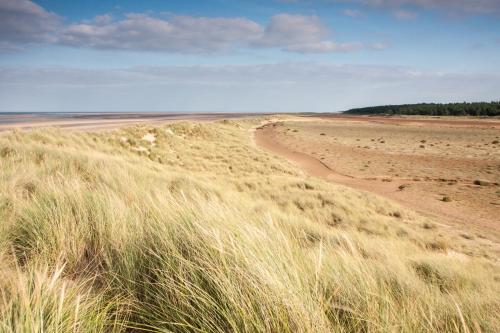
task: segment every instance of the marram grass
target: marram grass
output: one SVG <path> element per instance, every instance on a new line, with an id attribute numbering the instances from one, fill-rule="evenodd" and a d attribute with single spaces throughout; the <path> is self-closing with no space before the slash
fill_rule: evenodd
<path id="1" fill-rule="evenodd" d="M 6 133 L 0 137 L 0 332 L 498 332 L 500 328 L 500 269 L 486 242 L 463 240 L 460 232 L 420 217 L 378 197 L 308 177 L 286 162 L 262 151 L 253 145 L 249 131 L 256 121 L 226 121 L 214 123 L 181 123 L 162 126 L 139 126 L 99 133 L 63 131 L 51 129 Z"/>

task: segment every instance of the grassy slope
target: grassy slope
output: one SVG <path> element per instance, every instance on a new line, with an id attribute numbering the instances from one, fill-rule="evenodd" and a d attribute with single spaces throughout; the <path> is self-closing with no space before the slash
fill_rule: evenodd
<path id="1" fill-rule="evenodd" d="M 139 126 L 111 132 L 90 133 L 49 130 L 7 134 L 0 137 L 0 331 L 76 332 L 141 330 L 187 332 L 252 332 L 407 331 L 493 332 L 500 330 L 499 313 L 500 271 L 485 246 L 467 243 L 453 232 L 404 210 L 382 199 L 306 177 L 288 163 L 260 151 L 252 145 L 248 129 L 257 123 L 250 121 L 226 121 L 212 124 L 181 123 L 160 127 Z M 154 146 L 141 138 L 150 132 L 157 138 Z"/>

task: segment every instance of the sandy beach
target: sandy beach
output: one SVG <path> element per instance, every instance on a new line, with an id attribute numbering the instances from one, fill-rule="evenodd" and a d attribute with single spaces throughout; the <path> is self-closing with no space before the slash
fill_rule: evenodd
<path id="1" fill-rule="evenodd" d="M 319 117 L 292 118 L 286 121 L 276 121 L 260 127 L 255 133 L 255 140 L 258 145 L 297 164 L 309 174 L 357 189 L 371 192 L 393 200 L 407 207 L 450 224 L 457 223 L 494 233 L 497 238 L 500 233 L 498 215 L 500 208 L 500 168 L 499 121 L 494 119 L 476 119 L 413 117 L 323 116 Z"/>
<path id="2" fill-rule="evenodd" d="M 111 113 L 0 113 L 0 131 L 17 129 L 21 130 L 44 127 L 53 127 L 86 130 L 95 130 L 119 127 L 125 125 L 131 125 L 140 123 L 145 124 L 162 124 L 171 122 L 187 120 L 196 121 L 212 121 L 222 119 L 242 118 L 257 115 L 250 113 L 174 113 L 170 112 L 166 113 L 129 113 L 113 112 Z"/>

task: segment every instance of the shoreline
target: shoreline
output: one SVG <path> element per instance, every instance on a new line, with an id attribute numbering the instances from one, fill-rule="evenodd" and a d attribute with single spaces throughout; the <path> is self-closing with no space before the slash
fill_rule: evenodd
<path id="1" fill-rule="evenodd" d="M 118 113 L 66 113 L 15 113 L 11 114 L 5 113 L 0 113 L 0 132 L 12 130 L 27 130 L 35 128 L 50 127 L 73 129 L 95 130 L 100 129 L 113 128 L 126 125 L 155 123 L 159 124 L 177 121 L 211 121 L 260 116 L 264 116 L 269 114 L 251 113 L 181 113 L 177 112 L 173 113 L 141 113 L 137 112 L 131 113 L 122 112 Z"/>

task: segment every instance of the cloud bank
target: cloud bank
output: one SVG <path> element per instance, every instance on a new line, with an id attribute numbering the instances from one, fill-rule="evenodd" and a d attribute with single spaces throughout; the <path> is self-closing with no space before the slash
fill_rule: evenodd
<path id="1" fill-rule="evenodd" d="M 54 33 L 59 27 L 61 22 L 61 18 L 55 14 L 47 11 L 33 2 L 25 0 L 0 0 L 0 49 L 14 49 L 22 45 L 32 43 L 41 43 L 54 42 Z"/>
<path id="2" fill-rule="evenodd" d="M 87 48 L 150 51 L 188 53 L 218 52 L 239 48 L 261 48 L 280 49 L 288 52 L 307 53 L 346 52 L 361 49 L 365 46 L 357 42 L 339 43 L 331 39 L 331 32 L 317 16 L 281 14 L 271 16 L 266 26 L 244 17 L 221 18 L 184 16 L 158 17 L 142 13 L 129 13 L 117 19 L 109 15 L 98 16 L 90 21 L 63 25 L 60 17 L 27 0 L 0 0 L 0 44 L 6 49 L 26 46 L 28 44 L 55 44 Z"/>
<path id="3" fill-rule="evenodd" d="M 437 10 L 449 13 L 462 14 L 500 14 L 500 0 L 297 0 L 289 1 L 275 0 L 275 1 L 284 3 L 295 4 L 300 2 L 335 3 L 345 4 L 349 3 L 354 4 L 358 4 L 372 7 L 385 8 L 391 10 L 406 7 L 417 8 L 421 8 L 429 10 Z M 342 12 L 347 16 L 358 17 L 360 13 L 356 10 L 350 9 L 346 9 Z"/>
<path id="4" fill-rule="evenodd" d="M 410 6 L 419 7 L 427 9 L 436 9 L 450 12 L 483 14 L 500 13 L 500 0 L 348 0 L 346 1 L 361 3 L 365 5 L 394 8 L 397 7 Z"/>
<path id="5" fill-rule="evenodd" d="M 123 20 L 94 20 L 93 22 L 70 25 L 60 32 L 58 43 L 79 47 L 159 51 L 180 52 L 192 52 L 215 51 L 227 49 L 238 44 L 247 45 L 258 38 L 263 32 L 263 28 L 258 24 L 245 18 L 212 18 L 181 16 L 175 16 L 168 20 L 159 19 L 145 14 L 127 14 Z"/>
<path id="6" fill-rule="evenodd" d="M 38 69 L 14 69 L 0 68 L 0 111 L 201 111 L 215 111 L 238 112 L 252 111 L 273 112 L 329 112 L 367 105 L 424 102 L 441 102 L 491 100 L 497 100 L 500 83 L 500 73 L 461 73 L 429 71 L 403 67 L 386 66 L 328 65 L 303 63 L 233 66 L 185 66 L 143 67 L 109 70 L 93 70 L 52 68 Z"/>

